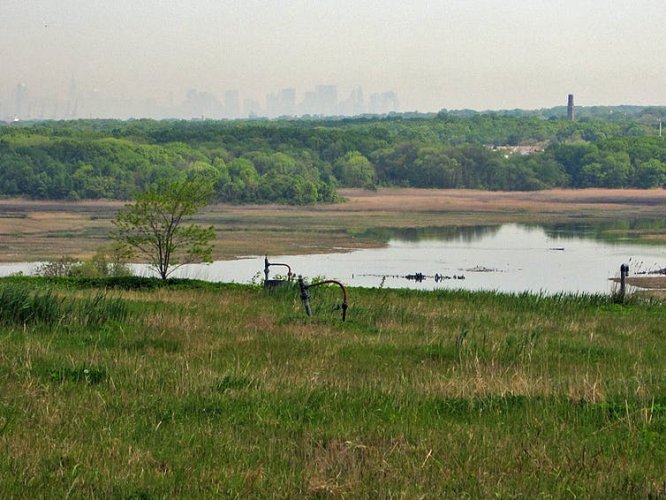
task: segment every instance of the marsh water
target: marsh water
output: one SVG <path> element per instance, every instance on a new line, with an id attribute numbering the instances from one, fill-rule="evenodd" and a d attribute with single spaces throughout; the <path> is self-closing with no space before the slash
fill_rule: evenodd
<path id="1" fill-rule="evenodd" d="M 321 277 L 338 279 L 351 286 L 422 289 L 426 290 L 454 288 L 516 292 L 530 291 L 550 294 L 563 292 L 586 293 L 607 293 L 614 287 L 608 279 L 617 276 L 621 264 L 628 263 L 632 274 L 666 267 L 666 246 L 633 243 L 625 225 L 618 225 L 619 229 L 610 231 L 614 227 L 594 225 L 533 225 L 505 224 L 489 226 L 373 230 L 364 235 L 386 241 L 386 247 L 316 255 L 269 256 L 270 261 L 290 264 L 294 272 L 310 278 Z M 262 280 L 264 264 L 263 255 L 228 261 L 218 261 L 208 265 L 185 266 L 177 271 L 176 276 L 216 281 L 245 283 Z M 34 271 L 35 264 L 0 265 L 0 276 L 20 271 L 28 274 Z M 133 267 L 137 274 L 148 275 L 147 268 L 138 265 Z M 271 275 L 286 274 L 286 268 L 271 268 Z M 407 278 L 418 274 L 423 274 L 423 282 Z"/>

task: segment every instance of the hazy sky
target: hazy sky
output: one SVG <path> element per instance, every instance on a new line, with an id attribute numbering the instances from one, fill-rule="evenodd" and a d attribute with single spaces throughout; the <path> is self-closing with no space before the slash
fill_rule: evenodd
<path id="1" fill-rule="evenodd" d="M 0 99 L 6 99 L 20 81 L 27 84 L 31 96 L 64 95 L 73 76 L 79 88 L 138 99 L 148 97 L 166 101 L 170 93 L 178 99 L 192 87 L 221 96 L 227 89 L 238 89 L 241 95 L 263 101 L 266 94 L 288 86 L 304 92 L 318 84 L 336 84 L 342 99 L 358 84 L 370 92 L 393 90 L 399 94 L 402 110 L 539 108 L 565 104 L 567 93 L 575 93 L 577 104 L 666 104 L 666 3 L 662 0 L 441 0 L 179 0 L 0 0 Z"/>

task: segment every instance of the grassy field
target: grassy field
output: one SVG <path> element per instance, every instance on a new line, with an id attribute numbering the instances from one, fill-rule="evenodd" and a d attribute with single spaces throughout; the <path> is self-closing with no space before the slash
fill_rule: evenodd
<path id="1" fill-rule="evenodd" d="M 662 303 L 635 301 L 626 305 L 614 304 L 608 297 L 541 297 L 478 293 L 351 289 L 348 322 L 340 322 L 337 290 L 313 289 L 313 319 L 306 318 L 294 288 L 269 294 L 252 286 L 175 283 L 159 288 L 155 282 L 127 280 L 124 289 L 111 288 L 113 281 L 96 284 L 25 278 L 0 279 L 0 497 L 298 497 L 539 497 L 654 498 L 666 496 L 666 351 Z"/>
<path id="2" fill-rule="evenodd" d="M 358 190 L 344 190 L 340 192 L 348 201 L 339 204 L 304 207 L 267 205 L 256 206 L 211 205 L 200 217 L 201 222 L 214 225 L 218 231 L 214 258 L 221 259 L 244 255 L 270 254 L 274 255 L 328 252 L 344 249 L 379 246 L 385 242 L 366 235 L 369 229 L 384 228 L 415 228 L 507 223 L 597 222 L 640 219 L 649 220 L 666 218 L 666 190 L 556 190 L 537 192 L 495 192 L 463 190 L 382 189 L 377 192 Z M 112 218 L 123 203 L 106 201 L 88 202 L 39 202 L 19 200 L 0 200 L 0 262 L 48 260 L 64 256 L 88 258 L 101 246 L 107 243 Z M 638 240 L 666 242 L 666 228 L 635 231 L 627 235 Z"/>

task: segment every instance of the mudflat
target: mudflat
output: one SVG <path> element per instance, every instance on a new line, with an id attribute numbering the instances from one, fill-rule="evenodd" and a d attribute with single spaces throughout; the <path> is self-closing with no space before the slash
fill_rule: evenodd
<path id="1" fill-rule="evenodd" d="M 212 225 L 218 230 L 214 258 L 222 259 L 245 255 L 318 253 L 381 246 L 383 242 L 362 235 L 367 229 L 390 227 L 441 227 L 457 225 L 497 224 L 510 222 L 531 223 L 649 219 L 666 218 L 666 190 L 611 190 L 607 189 L 557 190 L 530 192 L 496 192 L 473 190 L 452 190 L 388 188 L 375 191 L 348 189 L 338 191 L 345 201 L 330 205 L 307 206 L 212 204 L 197 217 L 198 222 Z M 46 260 L 63 256 L 86 258 L 108 242 L 113 218 L 125 202 L 104 200 L 71 202 L 0 199 L 0 261 L 9 262 Z M 657 230 L 645 230 L 632 235 L 639 239 L 666 241 L 666 235 Z"/>

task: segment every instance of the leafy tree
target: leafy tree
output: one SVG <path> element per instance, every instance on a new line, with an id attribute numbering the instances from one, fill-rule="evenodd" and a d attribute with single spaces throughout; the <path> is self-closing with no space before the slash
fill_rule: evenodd
<path id="1" fill-rule="evenodd" d="M 348 153 L 337 161 L 334 165 L 333 171 L 336 178 L 340 181 L 343 186 L 352 187 L 369 187 L 374 185 L 375 181 L 375 171 L 372 165 L 368 159 L 358 151 L 354 151 Z"/>
<path id="2" fill-rule="evenodd" d="M 259 175 L 254 165 L 250 160 L 243 158 L 238 158 L 228 163 L 228 169 L 232 179 L 229 191 L 230 201 L 238 201 L 251 202 L 255 201 L 256 192 L 259 182 Z"/>
<path id="3" fill-rule="evenodd" d="M 652 159 L 645 162 L 639 162 L 635 169 L 635 178 L 634 185 L 640 188 L 649 188 L 660 187 L 666 184 L 666 164 L 665 164 L 657 159 Z"/>
<path id="4" fill-rule="evenodd" d="M 606 171 L 606 186 L 612 188 L 619 188 L 626 187 L 628 178 L 630 174 L 631 164 L 629 155 L 625 152 L 605 154 L 604 163 L 604 167 Z"/>
<path id="5" fill-rule="evenodd" d="M 120 210 L 113 222 L 115 228 L 112 233 L 112 238 L 125 246 L 132 255 L 139 255 L 145 258 L 162 279 L 167 279 L 176 269 L 185 264 L 199 262 L 211 262 L 212 246 L 209 241 L 215 237 L 213 226 L 205 227 L 189 223 L 191 218 L 207 205 L 213 191 L 211 183 L 200 179 L 165 184 L 158 188 L 153 188 L 137 196 L 136 201 Z"/>
<path id="6" fill-rule="evenodd" d="M 221 169 L 209 163 L 201 161 L 197 161 L 190 165 L 186 172 L 189 179 L 196 179 L 205 180 L 214 186 L 221 180 Z M 220 164 L 224 169 L 224 162 L 220 162 Z"/>
<path id="7" fill-rule="evenodd" d="M 582 186 L 586 187 L 605 186 L 605 174 L 603 166 L 600 162 L 592 162 L 584 165 L 581 169 Z"/>

